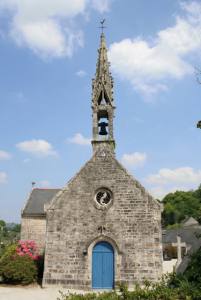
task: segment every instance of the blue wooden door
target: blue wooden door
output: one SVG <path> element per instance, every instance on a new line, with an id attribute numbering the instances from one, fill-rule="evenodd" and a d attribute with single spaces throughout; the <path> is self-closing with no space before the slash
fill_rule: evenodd
<path id="1" fill-rule="evenodd" d="M 114 252 L 113 248 L 109 243 L 105 242 L 100 242 L 95 245 L 93 249 L 92 260 L 92 287 L 95 289 L 112 289 L 114 286 Z"/>

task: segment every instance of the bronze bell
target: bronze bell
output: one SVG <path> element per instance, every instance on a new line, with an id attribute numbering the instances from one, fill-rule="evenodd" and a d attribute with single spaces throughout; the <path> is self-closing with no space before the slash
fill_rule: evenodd
<path id="1" fill-rule="evenodd" d="M 108 125 L 109 124 L 105 122 L 101 122 L 97 125 L 100 127 L 99 135 L 107 135 L 108 134 L 106 128 Z"/>

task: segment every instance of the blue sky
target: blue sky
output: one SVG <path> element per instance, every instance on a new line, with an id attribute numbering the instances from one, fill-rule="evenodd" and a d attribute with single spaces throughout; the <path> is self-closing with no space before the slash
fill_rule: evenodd
<path id="1" fill-rule="evenodd" d="M 167 193 L 178 189 L 182 190 L 195 189 L 201 182 L 201 131 L 196 128 L 197 121 L 201 119 L 201 85 L 197 84 L 194 67 L 201 67 L 201 1 L 155 0 L 151 1 L 141 0 L 26 0 L 0 0 L 0 159 L 0 219 L 19 222 L 21 210 L 31 189 L 31 181 L 36 182 L 36 187 L 63 187 L 67 182 L 91 156 L 92 152 L 90 141 L 92 128 L 91 121 L 91 80 L 94 75 L 100 36 L 99 22 L 103 17 L 107 19 L 107 27 L 105 31 L 108 48 L 108 54 L 115 83 L 114 90 L 116 108 L 115 126 L 116 156 L 126 167 L 150 192 L 154 197 L 161 198 Z"/>

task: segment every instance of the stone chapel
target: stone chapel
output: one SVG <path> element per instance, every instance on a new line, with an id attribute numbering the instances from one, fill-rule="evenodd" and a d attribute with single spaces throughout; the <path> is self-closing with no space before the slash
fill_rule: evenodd
<path id="1" fill-rule="evenodd" d="M 22 212 L 22 224 L 21 239 L 33 239 L 45 253 L 45 263 L 43 281 L 43 286 L 58 285 L 76 289 L 114 289 L 118 283 L 126 283 L 129 287 L 133 287 L 134 283 L 141 283 L 145 280 L 157 281 L 162 274 L 161 204 L 150 196 L 137 180 L 133 178 L 117 160 L 115 156 L 115 142 L 113 128 L 113 122 L 115 106 L 113 96 L 113 80 L 109 68 L 105 35 L 101 33 L 95 77 L 92 82 L 92 112 L 93 118 L 92 141 L 93 154 L 91 158 L 71 180 L 62 189 L 33 189 Z"/>

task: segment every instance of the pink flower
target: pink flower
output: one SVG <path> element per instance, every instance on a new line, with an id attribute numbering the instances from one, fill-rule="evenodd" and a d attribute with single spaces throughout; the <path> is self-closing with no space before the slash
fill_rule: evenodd
<path id="1" fill-rule="evenodd" d="M 16 250 L 16 253 L 20 256 L 28 255 L 30 257 L 34 260 L 37 260 L 39 257 L 37 250 L 36 243 L 34 241 L 30 240 L 25 241 L 20 240 L 18 243 L 18 246 Z"/>

